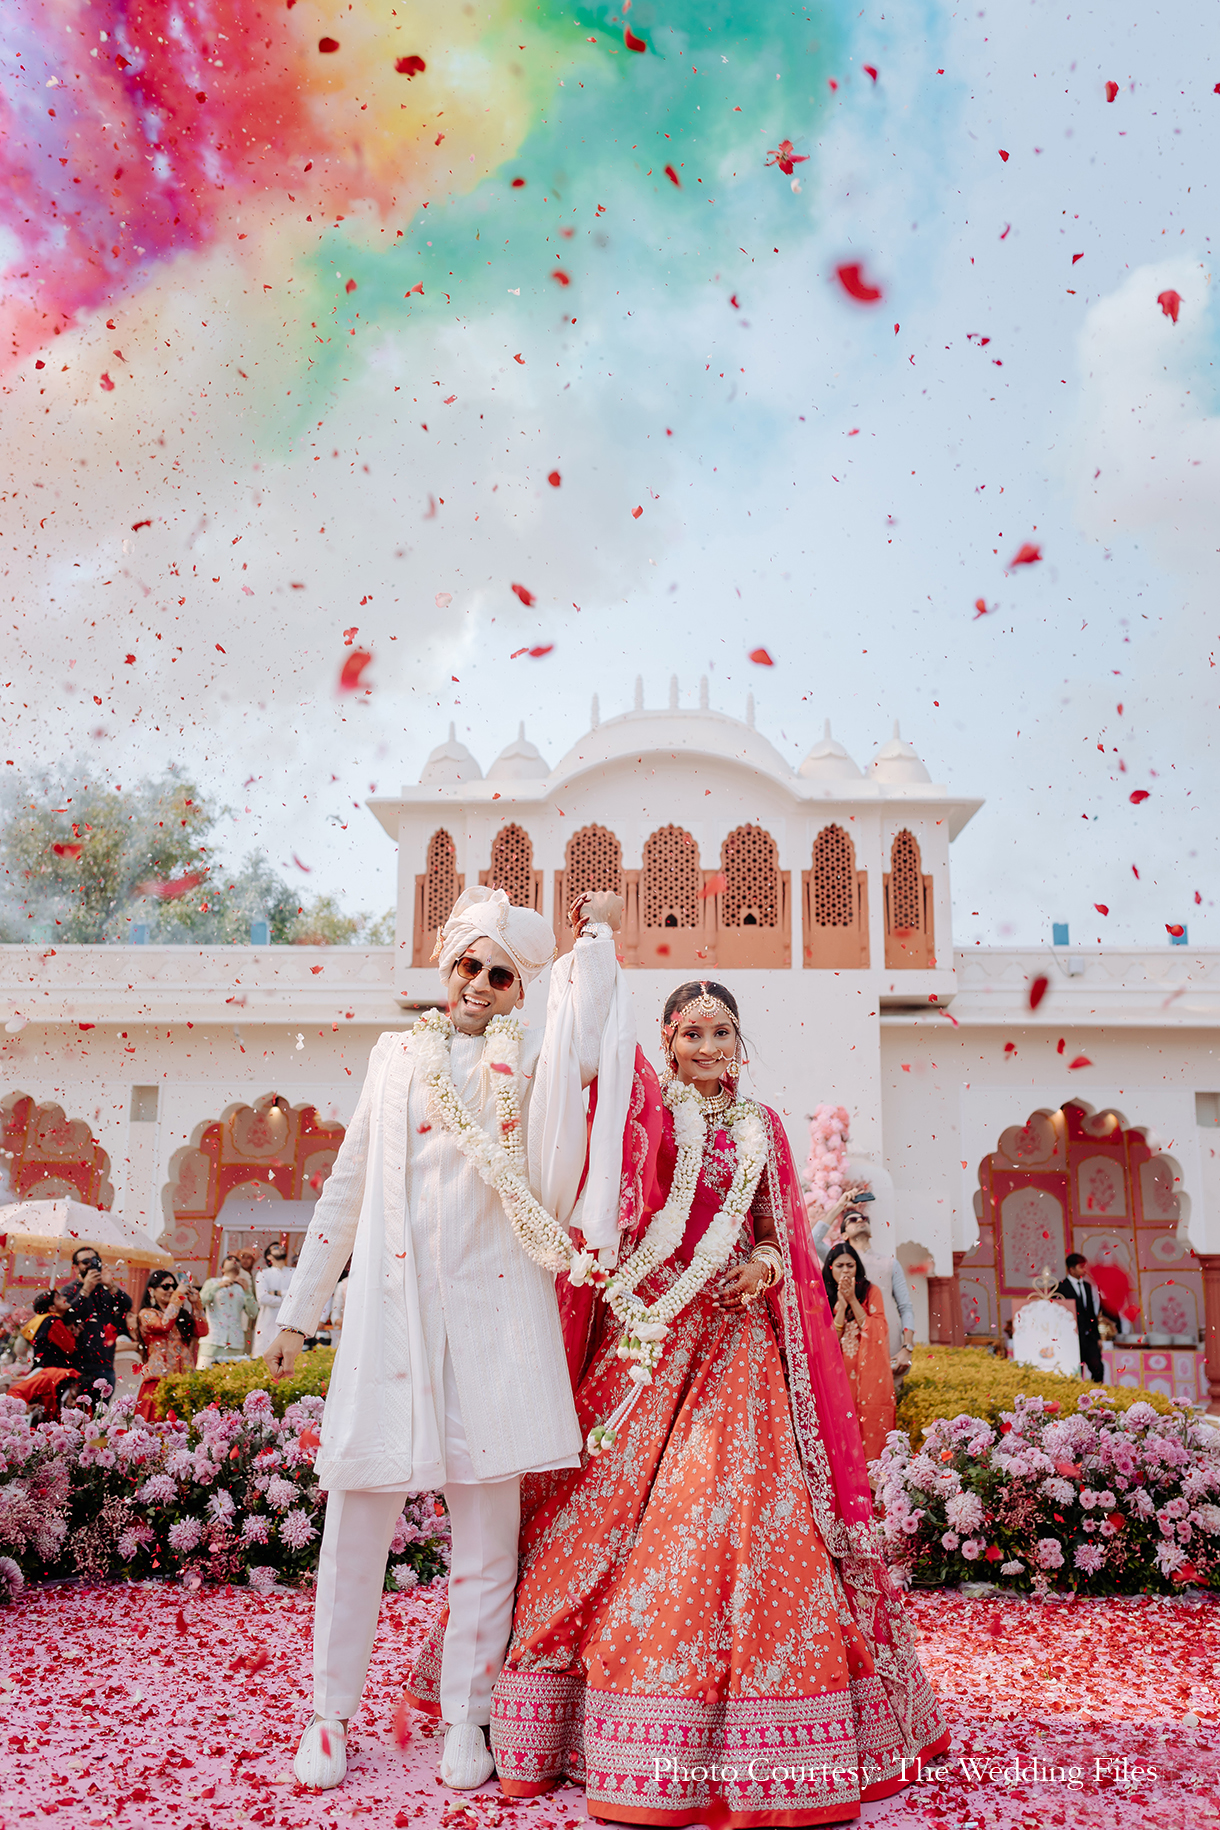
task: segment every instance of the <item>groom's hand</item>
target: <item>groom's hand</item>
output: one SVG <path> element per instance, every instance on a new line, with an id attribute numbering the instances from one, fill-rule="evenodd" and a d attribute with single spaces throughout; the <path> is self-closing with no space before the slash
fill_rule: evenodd
<path id="1" fill-rule="evenodd" d="M 281 1330 L 262 1356 L 273 1378 L 290 1375 L 294 1365 L 303 1348 L 303 1336 L 297 1331 Z"/>
<path id="2" fill-rule="evenodd" d="M 607 923 L 613 931 L 618 932 L 621 926 L 624 905 L 621 897 L 611 892 L 593 892 L 586 899 L 580 912 L 583 921 Z"/>

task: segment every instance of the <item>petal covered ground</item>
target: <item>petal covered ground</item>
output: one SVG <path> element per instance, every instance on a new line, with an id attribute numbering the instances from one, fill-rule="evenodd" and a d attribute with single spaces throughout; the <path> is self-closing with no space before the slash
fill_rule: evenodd
<path id="1" fill-rule="evenodd" d="M 466 1799 L 443 1790 L 435 1777 L 440 1745 L 429 1724 L 415 1717 L 405 1748 L 397 1745 L 394 1726 L 401 1679 L 441 1597 L 441 1587 L 386 1597 L 363 1713 L 352 1734 L 350 1779 L 339 1791 L 319 1796 L 301 1792 L 290 1772 L 295 1743 L 308 1716 L 310 1596 L 221 1588 L 188 1599 L 180 1587 L 141 1584 L 95 1588 L 67 1585 L 31 1590 L 0 1616 L 0 1830 L 56 1814 L 69 1826 L 122 1825 L 127 1830 L 210 1830 L 247 1823 L 299 1830 L 322 1824 L 479 1830 L 513 1816 L 539 1830 L 572 1830 L 586 1818 L 582 1793 L 569 1789 L 526 1805 L 508 1806 L 494 1785 Z M 864 1820 L 885 1830 L 1032 1830 L 1061 1825 L 1113 1830 L 1189 1830 L 1220 1822 L 1220 1611 L 1214 1602 L 1002 1602 L 938 1593 L 918 1595 L 910 1603 L 924 1658 L 954 1732 L 953 1751 L 904 1795 L 865 1810 Z"/>

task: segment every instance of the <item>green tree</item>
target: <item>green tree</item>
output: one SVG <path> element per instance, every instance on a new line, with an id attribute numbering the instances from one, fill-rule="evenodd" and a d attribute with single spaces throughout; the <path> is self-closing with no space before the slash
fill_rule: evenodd
<path id="1" fill-rule="evenodd" d="M 300 898 L 259 852 L 251 852 L 236 871 L 226 869 L 210 839 L 227 811 L 173 771 L 125 790 L 105 785 L 81 769 L 65 784 L 47 772 L 6 783 L 0 807 L 0 941 L 101 944 L 130 941 L 136 924 L 147 926 L 149 941 L 160 944 L 247 945 L 253 922 L 267 921 L 271 945 L 392 945 L 394 911 L 373 922 L 365 913 L 347 914 L 332 894 Z"/>

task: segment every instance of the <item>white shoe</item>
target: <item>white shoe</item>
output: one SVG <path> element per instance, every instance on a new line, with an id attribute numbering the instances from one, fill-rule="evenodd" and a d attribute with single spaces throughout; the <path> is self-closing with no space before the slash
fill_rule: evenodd
<path id="1" fill-rule="evenodd" d="M 302 1736 L 293 1764 L 293 1770 L 297 1779 L 303 1786 L 318 1790 L 332 1789 L 342 1783 L 347 1771 L 346 1732 L 342 1720 L 315 1717 Z M 324 1733 L 328 1746 L 323 1743 Z"/>
<path id="2" fill-rule="evenodd" d="M 476 1724 L 466 1723 L 447 1727 L 440 1773 L 443 1783 L 453 1789 L 473 1789 L 485 1783 L 495 1772 L 494 1759 L 484 1737 L 483 1729 Z"/>

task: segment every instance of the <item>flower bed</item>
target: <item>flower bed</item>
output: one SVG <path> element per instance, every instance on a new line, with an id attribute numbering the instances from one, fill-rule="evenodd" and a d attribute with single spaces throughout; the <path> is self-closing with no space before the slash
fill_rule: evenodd
<path id="1" fill-rule="evenodd" d="M 1174 1403 L 1163 1395 L 1130 1388 L 1098 1387 L 1090 1381 L 1079 1381 L 1000 1358 L 985 1349 L 917 1346 L 898 1408 L 897 1425 L 918 1448 L 924 1429 L 936 1420 L 967 1414 L 996 1424 L 1003 1410 L 1012 1406 L 1022 1394 L 1057 1401 L 1064 1411 L 1074 1410 L 1081 1398 L 1101 1391 L 1118 1410 L 1143 1401 L 1164 1414 L 1173 1414 Z"/>
<path id="2" fill-rule="evenodd" d="M 306 1396 L 325 1397 L 334 1359 L 334 1349 L 319 1347 L 299 1356 L 291 1374 L 272 1381 L 266 1363 L 259 1358 L 164 1377 L 156 1389 L 155 1400 L 159 1416 L 165 1419 L 172 1410 L 178 1419 L 188 1419 L 213 1403 L 221 1409 L 240 1409 L 251 1392 L 261 1390 L 268 1393 L 274 1412 L 282 1417 L 290 1406 Z"/>
<path id="3" fill-rule="evenodd" d="M 1098 1595 L 1140 1592 L 1169 1593 L 1186 1586 L 1220 1589 L 1220 1431 L 1195 1419 L 1184 1406 L 1167 1415 L 1140 1401 L 1121 1411 L 1094 1387 L 1070 1413 L 1039 1397 L 1023 1397 L 993 1425 L 986 1419 L 967 1415 L 932 1423 L 917 1454 L 903 1435 L 895 1434 L 878 1463 L 887 1552 L 893 1569 L 906 1581 L 926 1587 L 989 1579 L 1035 1595 L 1063 1589 Z"/>
<path id="4" fill-rule="evenodd" d="M 207 1408 L 189 1419 L 149 1424 L 134 1415 L 134 1397 L 115 1401 L 96 1419 L 69 1409 L 61 1421 L 31 1425 L 26 1407 L 14 1398 L 0 1398 L 0 1600 L 11 1598 L 27 1581 L 74 1575 L 90 1580 L 182 1576 L 189 1582 L 245 1580 L 258 1591 L 282 1582 L 308 1585 L 316 1570 L 326 1500 L 312 1472 L 323 1402 L 317 1395 L 298 1398 L 277 1418 L 270 1394 L 256 1389 L 238 1409 Z M 396 1527 L 386 1579 L 387 1589 L 409 1588 L 445 1570 L 448 1560 L 448 1520 L 438 1499 L 425 1494 L 409 1499 Z"/>

